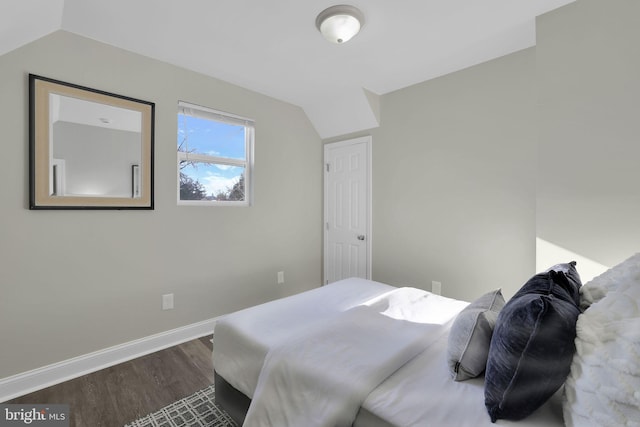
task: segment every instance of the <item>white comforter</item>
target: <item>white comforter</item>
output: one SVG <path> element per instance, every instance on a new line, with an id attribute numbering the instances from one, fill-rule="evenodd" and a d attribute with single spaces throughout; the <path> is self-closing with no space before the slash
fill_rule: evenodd
<path id="1" fill-rule="evenodd" d="M 468 303 L 439 297 L 421 290 L 410 288 L 401 288 L 378 297 L 361 306 L 337 314 L 325 322 L 317 324 L 270 350 L 265 360 L 244 426 L 249 427 L 267 426 L 326 427 L 351 426 L 364 400 L 378 385 L 448 331 L 448 322 Z"/>
<path id="2" fill-rule="evenodd" d="M 215 370 L 234 387 L 252 399 L 256 388 L 261 368 L 268 352 L 292 337 L 302 333 L 316 323 L 322 324 L 332 317 L 353 307 L 365 304 L 397 288 L 385 284 L 358 278 L 351 278 L 288 297 L 236 312 L 226 316 L 218 321 L 215 328 L 213 363 Z"/>

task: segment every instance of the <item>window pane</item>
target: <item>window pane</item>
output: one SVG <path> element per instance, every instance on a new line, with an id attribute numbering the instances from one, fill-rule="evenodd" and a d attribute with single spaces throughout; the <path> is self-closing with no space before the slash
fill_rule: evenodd
<path id="1" fill-rule="evenodd" d="M 182 114 L 178 114 L 178 137 L 177 139 L 178 151 L 208 155 L 242 160 L 246 159 L 245 140 L 245 127 L 241 125 L 230 124 L 186 115 Z"/>
<path id="2" fill-rule="evenodd" d="M 244 167 L 231 166 L 220 164 L 214 164 L 186 161 L 180 162 L 180 200 L 199 200 L 222 201 L 245 201 L 245 190 Z"/>

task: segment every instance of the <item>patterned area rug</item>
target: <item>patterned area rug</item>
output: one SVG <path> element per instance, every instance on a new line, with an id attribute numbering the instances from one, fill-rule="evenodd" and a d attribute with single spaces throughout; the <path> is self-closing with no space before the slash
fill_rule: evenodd
<path id="1" fill-rule="evenodd" d="M 125 427 L 237 427 L 237 425 L 225 411 L 216 405 L 215 400 L 215 390 L 213 385 L 208 387 L 169 405 L 157 411 L 126 425 Z"/>

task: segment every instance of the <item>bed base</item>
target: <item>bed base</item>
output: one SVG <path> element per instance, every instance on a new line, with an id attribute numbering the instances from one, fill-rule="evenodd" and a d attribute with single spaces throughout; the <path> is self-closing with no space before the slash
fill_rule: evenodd
<path id="1" fill-rule="evenodd" d="M 245 395 L 232 386 L 214 370 L 215 394 L 215 402 L 224 409 L 239 426 L 243 425 L 251 400 Z"/>

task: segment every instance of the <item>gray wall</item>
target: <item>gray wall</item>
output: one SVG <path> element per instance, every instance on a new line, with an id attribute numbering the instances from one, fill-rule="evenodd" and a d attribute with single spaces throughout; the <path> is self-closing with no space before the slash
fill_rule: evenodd
<path id="1" fill-rule="evenodd" d="M 640 250 L 640 47 L 640 2 L 633 0 L 580 0 L 537 19 L 537 54 L 539 94 L 539 155 L 537 211 L 537 233 L 539 238 L 606 267 L 612 267 Z"/>
<path id="2" fill-rule="evenodd" d="M 373 131 L 374 186 L 373 217 L 373 275 L 375 280 L 430 289 L 432 279 L 443 282 L 443 294 L 468 300 L 498 286 L 509 298 L 530 275 L 555 263 L 578 259 L 585 281 L 601 270 L 614 265 L 640 250 L 640 166 L 640 50 L 636 44 L 640 37 L 640 2 L 629 0 L 581 0 L 538 18 L 536 47 L 382 96 L 381 101 L 381 126 Z"/>
<path id="3" fill-rule="evenodd" d="M 316 287 L 321 283 L 321 229 L 322 143 L 308 120 L 299 108 L 208 77 L 67 33 L 59 31 L 0 57 L 0 114 L 3 168 L 0 183 L 0 378 L 206 319 L 267 300 Z M 156 103 L 155 166 L 155 211 L 28 211 L 28 72 Z M 176 202 L 176 119 L 178 99 L 256 119 L 254 207 L 246 208 L 177 207 Z M 161 294 L 175 293 L 175 310 L 161 311 Z M 276 285 L 276 272 L 285 271 L 286 284 Z"/>
<path id="4" fill-rule="evenodd" d="M 491 289 L 502 287 L 505 296 L 510 296 L 534 270 L 535 256 L 535 164 L 536 160 L 535 99 L 535 49 L 523 51 L 452 74 L 385 95 L 381 100 L 382 127 L 373 131 L 373 275 L 376 280 L 430 290 L 432 280 L 441 281 L 443 295 L 469 300 Z"/>

